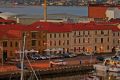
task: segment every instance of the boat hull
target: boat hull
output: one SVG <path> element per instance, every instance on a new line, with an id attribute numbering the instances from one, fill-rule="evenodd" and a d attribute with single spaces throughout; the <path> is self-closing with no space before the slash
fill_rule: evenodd
<path id="1" fill-rule="evenodd" d="M 100 71 L 108 71 L 108 67 L 101 64 L 96 64 L 93 66 L 95 70 Z"/>
<path id="2" fill-rule="evenodd" d="M 120 72 L 120 67 L 114 67 L 116 66 L 112 67 L 109 67 L 109 71 L 112 72 Z"/>

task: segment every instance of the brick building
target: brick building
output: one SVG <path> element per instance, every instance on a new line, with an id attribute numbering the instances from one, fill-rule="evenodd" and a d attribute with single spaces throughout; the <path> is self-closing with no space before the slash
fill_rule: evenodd
<path id="1" fill-rule="evenodd" d="M 1 55 L 3 51 L 3 53 L 7 54 L 7 58 L 14 58 L 19 54 L 15 53 L 20 50 L 22 47 L 23 40 L 23 36 L 26 32 L 26 44 L 25 49 L 27 50 L 31 50 L 33 49 L 38 51 L 41 53 L 43 53 L 45 49 L 55 49 L 56 51 L 61 48 L 64 51 L 69 52 L 73 52 L 79 54 L 84 51 L 91 52 L 95 51 L 99 53 L 100 52 L 111 52 L 112 48 L 120 45 L 120 30 L 118 27 L 119 21 L 116 21 L 116 23 L 114 19 L 114 22 L 104 22 L 98 23 L 94 22 L 86 23 L 61 23 L 43 22 L 36 22 L 30 25 L 14 24 L 1 24 L 0 27 L 0 45 L 1 51 L 0 49 Z"/>

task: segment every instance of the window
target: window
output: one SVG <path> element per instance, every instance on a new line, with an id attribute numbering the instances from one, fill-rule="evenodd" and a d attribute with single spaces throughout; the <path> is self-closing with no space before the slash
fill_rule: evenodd
<path id="1" fill-rule="evenodd" d="M 80 31 L 79 34 L 80 36 Z"/>
<path id="2" fill-rule="evenodd" d="M 74 36 L 76 36 L 76 32 L 74 32 Z"/>
<path id="3" fill-rule="evenodd" d="M 88 35 L 90 35 L 90 31 L 88 31 Z"/>
<path id="4" fill-rule="evenodd" d="M 52 38 L 52 34 L 50 34 L 50 38 Z"/>
<path id="5" fill-rule="evenodd" d="M 101 38 L 101 43 L 103 43 L 103 38 Z"/>
<path id="6" fill-rule="evenodd" d="M 32 40 L 32 46 L 36 46 L 36 40 Z"/>
<path id="7" fill-rule="evenodd" d="M 67 45 L 69 45 L 69 40 L 67 40 Z"/>
<path id="8" fill-rule="evenodd" d="M 97 43 L 97 38 L 95 38 L 95 43 Z"/>
<path id="9" fill-rule="evenodd" d="M 76 43 L 76 39 L 74 39 L 74 43 Z"/>
<path id="10" fill-rule="evenodd" d="M 83 35 L 85 35 L 85 31 L 83 31 Z"/>
<path id="11" fill-rule="evenodd" d="M 115 36 L 115 33 L 113 33 L 113 36 Z"/>
<path id="12" fill-rule="evenodd" d="M 101 31 L 101 34 L 104 34 L 104 31 Z"/>
<path id="13" fill-rule="evenodd" d="M 69 33 L 67 33 L 67 37 L 69 38 Z"/>
<path id="14" fill-rule="evenodd" d="M 61 45 L 61 41 L 59 39 L 59 45 Z"/>
<path id="15" fill-rule="evenodd" d="M 13 45 L 11 40 L 10 45 L 11 48 Z"/>
<path id="16" fill-rule="evenodd" d="M 63 37 L 64 39 L 65 35 L 63 32 Z"/>
<path id="17" fill-rule="evenodd" d="M 54 34 L 54 38 L 56 38 L 56 34 Z"/>
<path id="18" fill-rule="evenodd" d="M 109 43 L 109 36 L 107 40 Z"/>
<path id="19" fill-rule="evenodd" d="M 119 44 L 119 39 L 118 42 Z"/>
<path id="20" fill-rule="evenodd" d="M 85 51 L 85 47 L 83 47 L 83 51 Z"/>
<path id="21" fill-rule="evenodd" d="M 60 39 L 61 35 L 59 32 L 59 37 Z"/>
<path id="22" fill-rule="evenodd" d="M 107 50 L 109 50 L 109 45 L 107 45 Z"/>
<path id="23" fill-rule="evenodd" d="M 80 37 L 79 39 L 79 44 L 80 42 Z"/>
<path id="24" fill-rule="evenodd" d="M 36 38 L 37 36 L 37 32 L 32 32 L 31 34 L 32 38 Z"/>
<path id="25" fill-rule="evenodd" d="M 113 43 L 115 43 L 115 40 L 113 38 Z"/>
<path id="26" fill-rule="evenodd" d="M 108 36 L 109 34 L 109 29 L 108 31 Z"/>
<path id="27" fill-rule="evenodd" d="M 83 43 L 85 43 L 85 38 L 83 38 Z"/>
<path id="28" fill-rule="evenodd" d="M 3 41 L 3 47 L 7 47 L 7 41 Z"/>
<path id="29" fill-rule="evenodd" d="M 52 46 L 52 41 L 50 41 L 50 46 Z"/>
<path id="30" fill-rule="evenodd" d="M 18 47 L 18 42 L 15 42 L 15 47 Z"/>
<path id="31" fill-rule="evenodd" d="M 74 47 L 74 51 L 75 53 L 77 49 L 75 48 L 77 47 Z"/>
<path id="32" fill-rule="evenodd" d="M 97 50 L 97 46 L 95 46 L 95 52 Z"/>
<path id="33" fill-rule="evenodd" d="M 95 31 L 95 35 L 97 35 L 97 31 Z"/>

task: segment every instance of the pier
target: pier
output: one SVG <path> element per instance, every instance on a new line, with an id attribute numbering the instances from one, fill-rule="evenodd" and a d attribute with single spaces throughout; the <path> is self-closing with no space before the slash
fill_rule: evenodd
<path id="1" fill-rule="evenodd" d="M 64 74 L 77 73 L 81 73 L 82 74 L 90 72 L 93 70 L 93 66 L 91 65 L 73 65 L 69 66 L 62 66 L 47 68 L 41 69 L 37 69 L 36 67 L 35 72 L 36 73 L 39 79 L 41 79 L 41 77 L 48 76 L 59 75 L 63 74 L 64 76 Z M 20 70 L 16 71 L 6 72 L 1 72 L 0 75 L 0 80 L 8 79 L 7 80 L 9 79 L 10 80 L 16 80 L 20 78 Z M 33 72 L 29 69 L 25 69 L 27 70 L 24 70 L 24 75 L 25 73 L 24 78 L 26 80 L 28 80 L 26 79 L 32 76 L 30 75 L 34 76 Z"/>

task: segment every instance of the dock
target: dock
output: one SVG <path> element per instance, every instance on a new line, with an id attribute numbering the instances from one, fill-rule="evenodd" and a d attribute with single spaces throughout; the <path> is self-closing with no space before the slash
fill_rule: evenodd
<path id="1" fill-rule="evenodd" d="M 52 75 L 68 74 L 73 73 L 78 73 L 78 72 L 83 74 L 86 73 L 91 72 L 93 70 L 93 66 L 91 65 L 73 65 L 69 66 L 60 66 L 48 68 L 40 69 L 35 69 L 35 73 L 36 73 L 39 79 L 43 76 Z M 16 71 L 6 72 L 1 72 L 0 75 L 0 80 L 8 79 L 15 80 L 20 78 L 20 70 Z M 30 77 L 32 74 L 33 76 L 33 74 L 32 70 L 28 69 L 25 69 L 24 72 L 25 76 L 24 74 L 26 80 L 28 80 L 26 78 Z"/>

